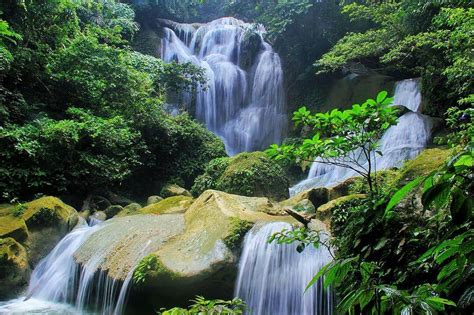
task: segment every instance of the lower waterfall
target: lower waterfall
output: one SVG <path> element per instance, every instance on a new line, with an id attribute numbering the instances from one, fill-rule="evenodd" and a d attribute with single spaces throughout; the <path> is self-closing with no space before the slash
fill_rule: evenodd
<path id="1" fill-rule="evenodd" d="M 305 292 L 306 286 L 322 267 L 331 261 L 330 252 L 325 248 L 308 247 L 301 253 L 297 253 L 296 244 L 285 244 L 267 243 L 271 235 L 284 229 L 291 229 L 291 224 L 278 222 L 255 227 L 246 235 L 243 245 L 243 249 L 239 264 L 239 269 L 235 292 L 235 296 L 244 300 L 247 304 L 250 314 L 259 315 L 267 314 L 280 315 L 301 315 L 305 314 L 320 315 L 333 314 L 333 296 L 330 290 L 325 290 L 320 280 Z"/>
<path id="2" fill-rule="evenodd" d="M 105 252 L 99 251 L 93 253 L 90 260 L 84 266 L 79 266 L 76 262 L 74 255 L 81 245 L 95 232 L 104 227 L 100 222 L 92 221 L 89 226 L 84 222 L 82 226 L 78 227 L 63 238 L 55 247 L 36 267 L 31 276 L 26 296 L 10 301 L 0 303 L 0 314 L 15 314 L 36 313 L 59 314 L 122 314 L 126 303 L 127 295 L 133 272 L 133 267 L 124 281 L 117 281 L 110 279 L 104 271 L 95 272 Z M 149 244 L 145 244 L 143 251 L 144 252 Z"/>

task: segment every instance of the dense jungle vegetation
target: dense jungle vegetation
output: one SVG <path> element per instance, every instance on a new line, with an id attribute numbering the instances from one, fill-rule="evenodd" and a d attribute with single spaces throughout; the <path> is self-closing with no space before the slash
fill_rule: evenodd
<path id="1" fill-rule="evenodd" d="M 377 142 L 383 132 L 396 122 L 396 111 L 388 107 L 392 100 L 386 92 L 350 109 L 314 114 L 329 85 L 346 74 L 383 74 L 399 79 L 421 77 L 425 113 L 445 120 L 445 134 L 435 139 L 436 144 L 449 149 L 449 157 L 442 167 L 408 180 L 400 172 L 389 182 L 390 175 L 370 168 L 362 172 L 358 190 L 365 197 L 337 205 L 333 212 L 331 247 L 336 249 L 333 262 L 321 270 L 309 286 L 321 277 L 337 292 L 338 311 L 349 314 L 419 314 L 450 313 L 471 314 L 474 310 L 474 239 L 472 209 L 473 187 L 474 9 L 470 0 L 358 0 L 354 1 L 298 0 L 154 0 L 131 1 L 97 0 L 3 0 L 0 6 L 0 189 L 2 201 L 29 200 L 40 195 L 58 195 L 77 205 L 91 193 L 117 192 L 135 200 L 151 195 L 168 183 L 178 184 L 198 195 L 208 188 L 219 189 L 250 195 L 245 184 L 262 175 L 261 169 L 253 170 L 250 178 L 224 176 L 231 158 L 227 157 L 223 142 L 186 112 L 173 117 L 163 109 L 168 96 L 180 91 L 192 91 L 207 81 L 204 70 L 190 64 L 165 63 L 156 56 L 148 54 L 143 45 L 143 32 L 152 26 L 154 18 L 164 18 L 182 22 L 202 22 L 226 15 L 265 25 L 266 38 L 280 55 L 284 66 L 288 107 L 295 110 L 293 139 L 271 147 L 261 159 L 265 171 L 275 173 L 278 165 L 268 165 L 269 157 L 283 166 L 307 165 L 319 155 L 328 163 L 350 165 L 337 159 L 361 148 L 370 157 L 377 152 Z M 303 228 L 273 236 L 279 243 L 298 242 L 302 246 L 325 246 L 315 232 Z M 244 300 L 211 303 L 198 297 L 189 314 L 216 308 L 241 314 Z M 289 185 L 286 178 L 277 178 L 276 186 Z M 181 309 L 164 314 L 183 314 Z"/>

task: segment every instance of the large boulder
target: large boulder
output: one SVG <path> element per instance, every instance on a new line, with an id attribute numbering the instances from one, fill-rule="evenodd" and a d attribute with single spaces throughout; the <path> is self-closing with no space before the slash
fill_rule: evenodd
<path id="1" fill-rule="evenodd" d="M 4 299 L 11 298 L 19 294 L 22 288 L 27 284 L 30 271 L 25 248 L 13 238 L 0 238 L 0 299 Z"/>
<path id="2" fill-rule="evenodd" d="M 146 214 L 161 214 L 180 213 L 184 213 L 191 205 L 193 201 L 193 197 L 183 196 L 173 196 L 151 204 L 141 209 L 139 213 Z"/>
<path id="3" fill-rule="evenodd" d="M 192 196 L 190 192 L 187 190 L 175 184 L 166 184 L 161 191 L 161 196 L 164 198 L 166 198 L 174 196 L 185 196 L 190 197 Z"/>
<path id="4" fill-rule="evenodd" d="M 78 223 L 78 214 L 76 210 L 55 197 L 47 196 L 35 200 L 21 205 L 13 205 L 1 208 L 0 213 L 0 238 L 11 237 L 17 241 L 23 243 L 27 249 L 29 262 L 31 266 L 35 266 L 42 258 L 46 256 L 65 234 L 73 228 Z"/>
<path id="5" fill-rule="evenodd" d="M 197 196 L 207 189 L 214 189 L 244 196 L 267 197 L 277 201 L 285 199 L 289 197 L 289 181 L 281 167 L 272 160 L 263 152 L 244 152 L 230 158 L 219 158 L 211 161 L 206 168 L 205 173 L 197 178 L 192 190 L 193 194 Z"/>
<path id="6" fill-rule="evenodd" d="M 93 255 L 100 255 L 98 267 L 111 278 L 124 280 L 140 259 L 146 256 L 138 265 L 134 278 L 143 279 L 132 287 L 132 299 L 137 296 L 156 306 L 181 305 L 197 294 L 225 298 L 231 297 L 236 274 L 238 257 L 241 243 L 245 234 L 255 223 L 277 221 L 297 222 L 290 217 L 277 214 L 283 213 L 280 206 L 263 197 L 245 197 L 212 190 L 208 190 L 192 203 L 185 213 L 176 213 L 166 214 L 164 203 L 173 204 L 169 198 L 140 210 L 158 214 L 143 214 L 110 219 L 82 245 L 76 253 L 76 260 L 81 264 L 85 264 L 91 259 L 98 259 Z M 189 202 L 182 196 L 181 202 Z M 177 206 L 173 205 L 169 209 L 173 209 Z"/>

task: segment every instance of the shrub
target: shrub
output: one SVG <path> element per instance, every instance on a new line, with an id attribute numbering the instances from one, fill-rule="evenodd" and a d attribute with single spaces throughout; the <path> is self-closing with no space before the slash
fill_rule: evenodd
<path id="1" fill-rule="evenodd" d="M 215 189 L 234 194 L 249 196 L 264 196 L 278 200 L 288 198 L 288 192 L 289 182 L 284 173 L 283 169 L 266 156 L 264 152 L 258 152 L 248 153 L 244 152 L 230 158 L 223 158 L 214 160 L 209 163 L 206 168 L 205 173 L 197 178 L 192 189 L 193 194 L 197 196 L 207 189 Z"/>

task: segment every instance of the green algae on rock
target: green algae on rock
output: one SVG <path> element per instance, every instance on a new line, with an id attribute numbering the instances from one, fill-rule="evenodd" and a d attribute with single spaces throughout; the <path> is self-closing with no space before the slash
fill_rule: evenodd
<path id="1" fill-rule="evenodd" d="M 30 272 L 29 266 L 27 258 L 27 253 L 24 247 L 13 238 L 4 238 L 0 240 L 0 284 L 0 297 L 1 299 L 12 297 L 19 293 L 22 287 L 27 284 L 29 272 Z"/>
<path id="2" fill-rule="evenodd" d="M 289 181 L 286 177 L 282 168 L 271 160 L 264 152 L 244 152 L 230 158 L 221 158 L 211 161 L 206 168 L 205 173 L 197 178 L 192 190 L 195 197 L 208 189 L 214 189 L 226 192 L 245 196 L 266 197 L 276 200 L 282 200 L 289 197 Z"/>

